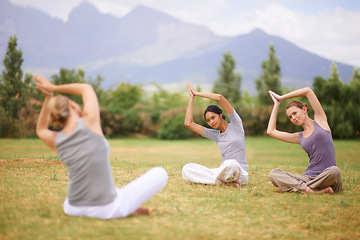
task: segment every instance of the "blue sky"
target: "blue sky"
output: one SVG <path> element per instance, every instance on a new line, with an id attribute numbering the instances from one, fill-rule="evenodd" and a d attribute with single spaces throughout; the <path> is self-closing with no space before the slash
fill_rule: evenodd
<path id="1" fill-rule="evenodd" d="M 92 3 L 100 12 L 111 14 L 117 17 L 123 17 L 138 5 L 145 5 L 168 14 L 181 20 L 206 26 L 216 34 L 226 36 L 235 36 L 247 33 L 256 28 L 260 28 L 269 34 L 278 36 L 287 39 L 302 48 L 326 58 L 360 67 L 360 1 L 356 0 L 194 0 L 93 0 L 64 0 L 60 1 L 46 0 L 9 0 L 15 5 L 32 7 L 48 14 L 53 17 L 59 18 L 66 21 L 71 10 L 82 2 L 86 1 Z"/>

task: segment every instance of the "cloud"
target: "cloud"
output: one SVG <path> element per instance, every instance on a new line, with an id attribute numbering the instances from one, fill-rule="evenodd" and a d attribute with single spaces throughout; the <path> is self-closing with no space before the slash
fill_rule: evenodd
<path id="1" fill-rule="evenodd" d="M 44 0 L 11 0 L 12 3 L 22 6 L 30 6 L 47 13 L 53 17 L 58 17 L 66 21 L 71 10 L 82 2 L 90 2 L 103 13 L 108 13 L 121 18 L 138 5 L 142 4 L 163 12 L 184 21 L 206 26 L 216 34 L 228 36 L 234 36 L 247 33 L 254 29 L 259 28 L 270 34 L 284 38 L 309 51 L 330 59 L 354 65 L 360 66 L 360 10 L 348 10 L 332 5 L 330 11 L 328 7 L 335 2 L 331 1 L 322 8 L 318 3 L 316 8 L 312 7 L 314 2 L 307 0 L 305 6 L 301 3 L 302 8 L 300 12 L 298 1 L 293 1 L 294 5 L 283 5 L 290 2 L 281 0 L 273 1 L 259 0 L 255 1 L 245 0 L 183 0 L 179 1 L 157 0 L 64 0 L 60 1 Z M 312 9 L 311 13 L 305 9 Z"/>
<path id="2" fill-rule="evenodd" d="M 219 23 L 212 25 L 212 30 L 223 35 L 234 35 L 243 34 L 248 32 L 255 28 L 260 28 L 270 34 L 282 37 L 309 51 L 330 59 L 346 63 L 351 63 L 360 66 L 360 29 L 358 25 L 360 22 L 360 11 L 349 11 L 338 7 L 333 11 L 327 10 L 323 10 L 314 15 L 310 15 L 294 11 L 277 4 L 272 4 L 261 10 L 253 10 L 242 14 L 232 19 L 227 24 Z"/>

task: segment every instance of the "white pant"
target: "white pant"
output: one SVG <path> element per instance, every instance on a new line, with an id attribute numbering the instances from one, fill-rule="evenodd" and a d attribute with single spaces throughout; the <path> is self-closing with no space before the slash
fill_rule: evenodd
<path id="1" fill-rule="evenodd" d="M 220 167 L 211 169 L 208 168 L 199 164 L 193 163 L 189 163 L 185 165 L 182 170 L 182 175 L 185 180 L 191 183 L 216 184 L 220 185 L 223 183 L 237 182 L 240 184 L 248 184 L 248 174 L 240 165 L 236 160 L 230 159 L 232 160 L 227 160 L 222 163 Z"/>
<path id="2" fill-rule="evenodd" d="M 126 217 L 131 214 L 143 204 L 147 201 L 166 185 L 168 178 L 166 170 L 160 167 L 154 167 L 138 178 L 121 188 L 117 188 L 117 196 L 113 201 L 105 205 L 93 206 L 71 206 L 67 197 L 64 203 L 64 211 L 67 215 L 74 216 L 84 216 L 103 219 L 122 218 Z"/>

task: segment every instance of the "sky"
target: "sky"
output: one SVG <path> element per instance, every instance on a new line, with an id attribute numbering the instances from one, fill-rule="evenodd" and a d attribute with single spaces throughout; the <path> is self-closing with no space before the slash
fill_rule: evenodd
<path id="1" fill-rule="evenodd" d="M 31 7 L 39 10 L 53 17 L 67 21 L 70 11 L 83 2 L 88 2 L 94 5 L 101 13 L 108 14 L 122 18 L 138 5 L 143 5 L 157 10 L 184 21 L 205 26 L 218 35 L 225 36 L 235 36 L 248 33 L 254 29 L 261 29 L 268 34 L 281 37 L 308 51 L 332 60 L 360 67 L 360 0 L 354 0 L 63 0 L 59 1 L 49 0 L 10 0 L 14 5 Z"/>

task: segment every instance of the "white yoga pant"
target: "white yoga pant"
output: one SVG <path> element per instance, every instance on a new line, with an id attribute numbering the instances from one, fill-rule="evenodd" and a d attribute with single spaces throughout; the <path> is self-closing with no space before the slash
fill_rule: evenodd
<path id="1" fill-rule="evenodd" d="M 193 163 L 189 163 L 185 165 L 182 170 L 182 175 L 185 180 L 191 183 L 213 184 L 213 185 L 217 184 L 220 185 L 224 183 L 238 182 L 240 184 L 248 184 L 248 173 L 240 165 L 236 160 L 231 159 L 223 162 L 220 167 L 211 169 L 208 168 L 199 164 Z"/>
<path id="2" fill-rule="evenodd" d="M 121 188 L 117 188 L 117 195 L 114 201 L 105 205 L 93 206 L 71 206 L 67 197 L 64 203 L 64 211 L 67 215 L 74 216 L 84 216 L 103 219 L 124 218 L 131 214 L 143 204 L 151 198 L 166 185 L 168 178 L 166 170 L 160 167 L 154 167 L 138 178 Z"/>

